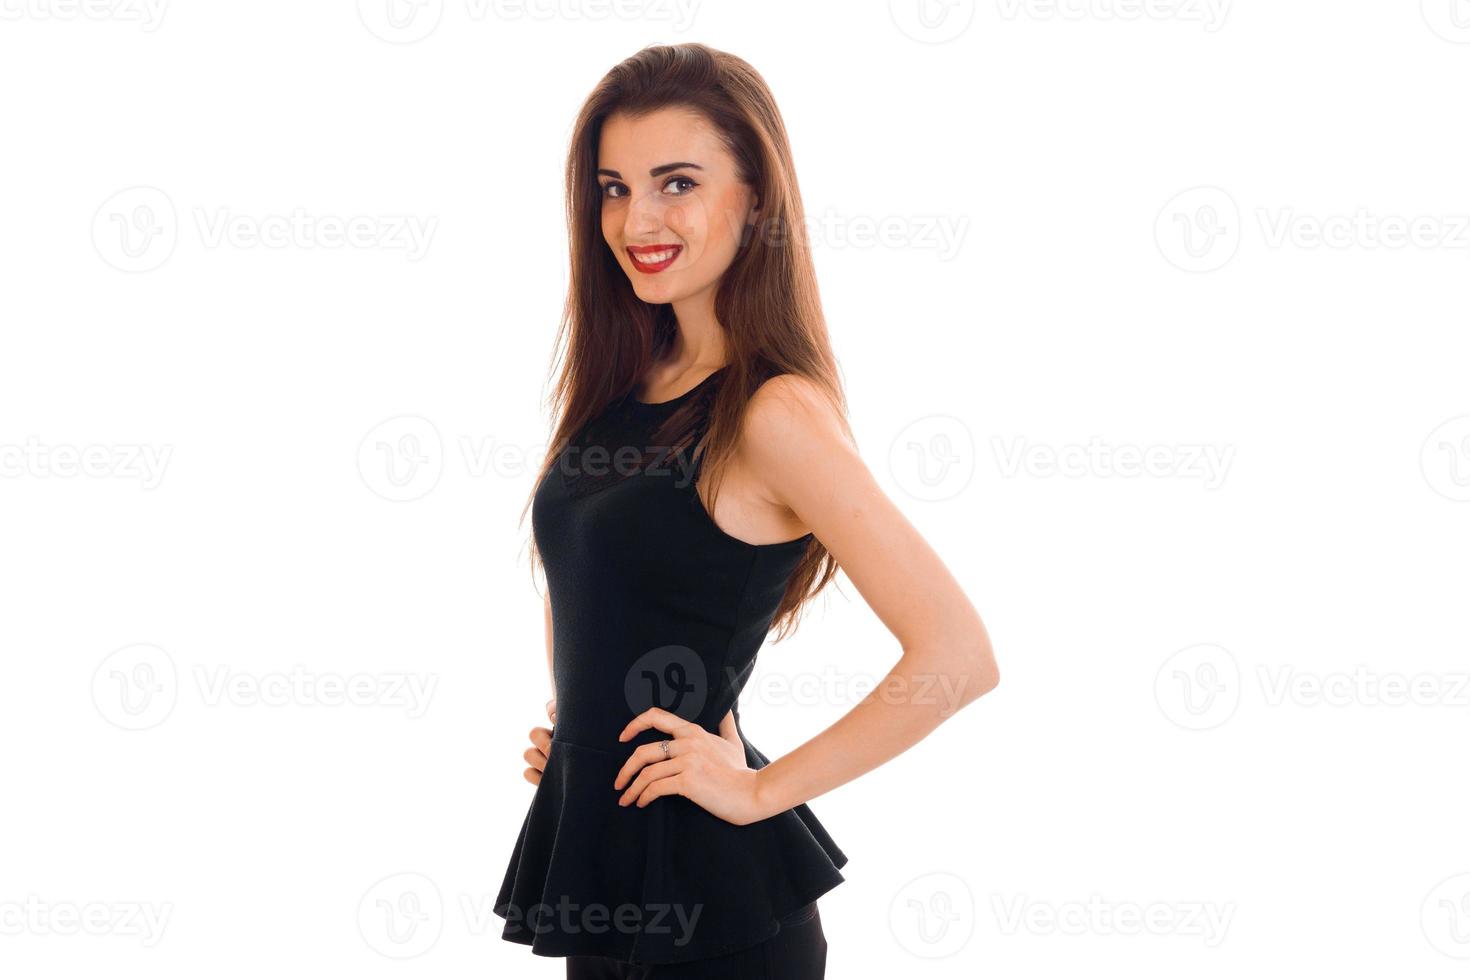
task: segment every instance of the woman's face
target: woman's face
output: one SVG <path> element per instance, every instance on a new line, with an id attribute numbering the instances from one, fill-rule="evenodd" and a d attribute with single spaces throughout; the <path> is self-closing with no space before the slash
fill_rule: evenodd
<path id="1" fill-rule="evenodd" d="M 671 303 L 713 288 L 734 258 L 755 205 L 755 191 L 737 178 L 735 162 L 702 114 L 683 108 L 666 108 L 636 119 L 615 111 L 603 124 L 599 142 L 597 179 L 601 186 L 602 233 L 641 300 L 650 303 Z"/>

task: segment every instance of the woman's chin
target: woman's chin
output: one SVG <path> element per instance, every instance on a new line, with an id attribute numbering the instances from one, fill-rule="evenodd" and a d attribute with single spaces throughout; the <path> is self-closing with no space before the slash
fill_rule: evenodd
<path id="1" fill-rule="evenodd" d="M 677 298 L 676 291 L 669 280 L 662 280 L 657 276 L 651 276 L 635 273 L 631 280 L 636 295 L 645 302 L 650 304 L 671 302 Z"/>

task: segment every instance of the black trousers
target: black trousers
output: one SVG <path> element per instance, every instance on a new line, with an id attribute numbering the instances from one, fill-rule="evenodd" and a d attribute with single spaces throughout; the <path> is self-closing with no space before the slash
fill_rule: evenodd
<path id="1" fill-rule="evenodd" d="M 566 957 L 567 980 L 824 980 L 827 944 L 817 907 L 815 902 L 782 919 L 782 928 L 778 934 L 765 942 L 724 956 L 672 964 L 632 964 L 606 957 L 573 955 Z"/>

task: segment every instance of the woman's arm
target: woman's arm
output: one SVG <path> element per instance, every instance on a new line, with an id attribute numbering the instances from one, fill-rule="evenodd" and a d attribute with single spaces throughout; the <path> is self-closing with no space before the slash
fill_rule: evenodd
<path id="1" fill-rule="evenodd" d="M 844 430 L 840 415 L 814 383 L 786 374 L 766 381 L 748 403 L 737 450 L 743 469 L 759 475 L 769 500 L 789 508 L 820 540 L 899 643 L 903 654 L 876 689 L 826 730 L 758 771 L 746 770 L 739 753 L 728 750 L 721 739 L 662 709 L 650 708 L 623 729 L 622 741 L 652 727 L 675 735 L 673 758 L 663 761 L 658 744 L 638 748 L 615 780 L 615 790 L 637 773 L 619 800 L 643 806 L 665 793 L 680 793 L 729 822 L 746 823 L 772 816 L 848 782 L 902 753 L 963 707 L 996 687 L 1000 677 L 984 623 L 942 560 L 879 487 Z"/>
<path id="2" fill-rule="evenodd" d="M 987 632 L 980 616 L 938 555 L 880 488 L 843 430 L 836 410 L 808 380 L 786 374 L 766 382 L 750 401 L 740 450 L 752 473 L 760 474 L 772 499 L 791 508 L 811 529 L 899 643 L 903 654 L 876 689 L 826 730 L 760 770 L 756 784 L 760 813 L 770 816 L 814 798 L 865 773 L 909 749 L 957 711 L 996 687 L 1000 677 Z"/>

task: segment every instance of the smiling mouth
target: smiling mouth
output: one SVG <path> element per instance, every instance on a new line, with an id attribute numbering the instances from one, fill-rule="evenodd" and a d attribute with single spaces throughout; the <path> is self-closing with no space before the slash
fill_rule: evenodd
<path id="1" fill-rule="evenodd" d="M 644 273 L 655 273 L 669 266 L 682 251 L 682 245 L 655 245 L 653 246 L 628 246 L 627 251 L 635 268 Z"/>

